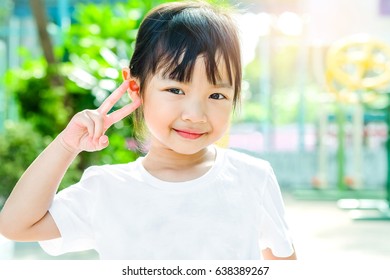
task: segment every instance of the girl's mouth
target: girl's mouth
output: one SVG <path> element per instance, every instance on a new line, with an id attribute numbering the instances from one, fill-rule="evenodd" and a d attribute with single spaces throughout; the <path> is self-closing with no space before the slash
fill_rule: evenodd
<path id="1" fill-rule="evenodd" d="M 206 133 L 201 133 L 189 131 L 173 129 L 174 131 L 182 137 L 186 139 L 190 139 L 192 140 L 200 138 L 201 136 L 205 134 Z"/>

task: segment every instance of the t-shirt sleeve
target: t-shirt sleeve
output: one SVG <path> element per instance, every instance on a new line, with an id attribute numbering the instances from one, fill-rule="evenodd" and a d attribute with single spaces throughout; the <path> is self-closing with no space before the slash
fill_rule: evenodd
<path id="1" fill-rule="evenodd" d="M 269 168 L 265 186 L 263 190 L 262 200 L 263 212 L 262 210 L 260 245 L 261 243 L 261 249 L 270 248 L 275 256 L 280 257 L 287 257 L 293 254 L 294 251 L 290 234 L 285 218 L 285 213 L 284 204 L 279 185 L 273 170 L 269 164 Z"/>
<path id="2" fill-rule="evenodd" d="M 81 251 L 94 248 L 95 241 L 92 226 L 94 207 L 97 197 L 98 184 L 96 168 L 91 167 L 86 170 L 79 182 L 59 192 L 55 197 L 49 210 L 61 234 L 60 238 L 38 242 L 44 251 L 51 255 L 58 255 L 69 252 Z"/>

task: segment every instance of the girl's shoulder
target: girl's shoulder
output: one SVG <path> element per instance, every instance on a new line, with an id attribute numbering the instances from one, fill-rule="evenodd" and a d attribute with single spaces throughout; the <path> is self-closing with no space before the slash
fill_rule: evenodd
<path id="1" fill-rule="evenodd" d="M 109 177 L 116 177 L 127 176 L 132 173 L 132 171 L 136 170 L 138 166 L 138 161 L 137 160 L 128 163 L 114 164 L 94 165 L 89 167 L 85 170 L 83 174 L 82 179 L 92 178 L 92 177 L 96 178 Z"/>
<path id="2" fill-rule="evenodd" d="M 247 166 L 249 168 L 253 168 L 267 170 L 271 169 L 271 167 L 270 163 L 266 160 L 262 159 L 261 156 L 253 152 L 228 148 L 230 149 L 224 149 L 222 150 L 225 156 L 225 159 L 235 165 Z"/>
<path id="3" fill-rule="evenodd" d="M 240 186 L 245 186 L 245 189 L 254 191 L 254 197 L 261 197 L 266 189 L 270 187 L 269 183 L 273 177 L 274 172 L 272 166 L 268 161 L 261 158 L 260 155 L 256 154 L 246 151 L 237 150 L 233 149 L 226 149 L 221 151 L 224 153 L 225 167 L 223 170 L 224 177 L 232 179 L 235 181 L 238 181 Z"/>

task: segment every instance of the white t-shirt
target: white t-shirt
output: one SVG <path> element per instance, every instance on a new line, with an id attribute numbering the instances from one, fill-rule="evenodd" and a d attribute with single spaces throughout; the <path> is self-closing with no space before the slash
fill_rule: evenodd
<path id="1" fill-rule="evenodd" d="M 114 165 L 94 166 L 87 169 L 78 183 L 58 193 L 49 210 L 55 221 L 61 234 L 61 238 L 39 242 L 43 249 L 49 254 L 56 255 L 68 252 L 94 249 L 98 252 L 101 259 L 157 259 L 161 260 L 178 259 L 261 259 L 261 249 L 269 247 L 276 256 L 285 257 L 293 253 L 292 243 L 284 217 L 284 206 L 279 187 L 272 169 L 268 162 L 236 151 L 217 148 L 217 156 L 214 164 L 208 172 L 199 178 L 184 182 L 167 182 L 156 178 L 146 171 L 142 164 L 142 157 L 131 163 Z"/>

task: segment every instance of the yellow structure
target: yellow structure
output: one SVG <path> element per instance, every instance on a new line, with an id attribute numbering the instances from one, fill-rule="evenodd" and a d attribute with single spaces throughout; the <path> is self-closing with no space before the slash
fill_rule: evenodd
<path id="1" fill-rule="evenodd" d="M 335 97 L 338 106 L 336 115 L 338 127 L 338 149 L 337 153 L 338 163 L 338 188 L 344 189 L 347 178 L 352 186 L 356 188 L 360 188 L 362 184 L 362 155 L 364 118 L 363 105 L 375 101 L 390 82 L 390 47 L 384 42 L 377 40 L 366 34 L 358 34 L 340 40 L 334 43 L 329 49 L 327 56 L 327 62 L 326 77 L 328 89 Z M 345 114 L 342 104 L 349 104 L 353 105 L 353 129 L 352 133 L 353 143 L 353 158 L 354 170 L 353 179 L 344 175 L 344 142 L 345 134 L 344 130 Z M 320 164 L 320 177 L 324 177 L 324 171 L 326 163 L 326 150 L 323 143 L 320 146 L 319 166 Z M 328 115 L 325 110 L 322 115 L 322 119 Z M 322 127 L 321 132 L 326 130 Z M 322 126 L 327 125 L 326 121 Z"/>

